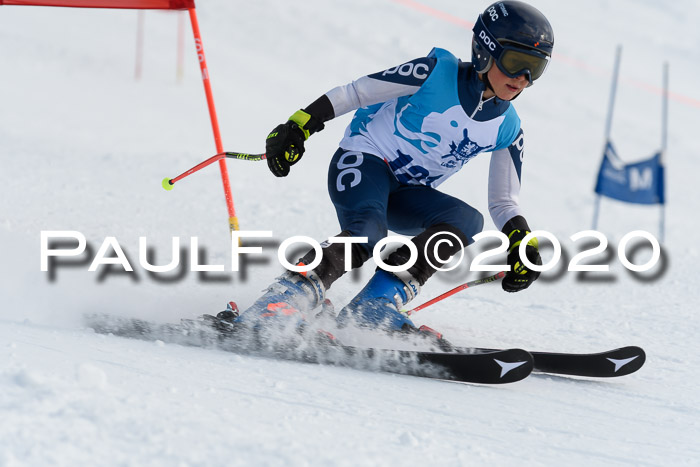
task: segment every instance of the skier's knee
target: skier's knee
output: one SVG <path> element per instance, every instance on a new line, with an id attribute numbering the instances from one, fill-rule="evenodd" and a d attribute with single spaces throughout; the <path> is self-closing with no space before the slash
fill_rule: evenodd
<path id="1" fill-rule="evenodd" d="M 473 242 L 473 237 L 482 231 L 484 226 L 484 217 L 478 210 L 466 204 L 463 204 L 450 211 L 450 219 L 439 225 L 445 225 L 450 226 L 446 231 L 458 230 L 462 236 L 466 241 L 463 246 Z"/>
<path id="2" fill-rule="evenodd" d="M 388 235 L 388 229 L 385 219 L 374 216 L 370 213 L 367 213 L 367 215 L 363 215 L 361 220 L 350 225 L 342 232 L 352 237 L 367 237 L 367 242 L 357 244 L 360 248 L 367 251 L 369 256 L 377 243 Z"/>
<path id="3" fill-rule="evenodd" d="M 369 259 L 371 250 L 368 250 L 367 245 L 363 243 L 351 243 L 349 259 L 347 256 L 345 243 L 339 242 L 324 242 L 321 261 L 314 270 L 315 273 L 319 278 L 326 289 L 346 272 L 346 268 L 348 261 L 351 269 L 357 268 L 361 266 Z M 316 252 L 312 248 L 300 261 L 306 264 L 310 264 L 316 260 Z M 350 231 L 345 230 L 334 237 L 354 237 Z"/>
<path id="4" fill-rule="evenodd" d="M 409 274 L 422 286 L 437 270 L 443 264 L 452 256 L 462 250 L 469 243 L 469 239 L 461 229 L 448 223 L 440 223 L 432 226 L 411 240 L 417 250 L 417 258 L 415 262 L 408 270 Z M 404 245 L 398 249 L 388 257 L 386 263 L 392 265 L 397 266 L 406 264 L 410 258 L 410 249 Z"/>

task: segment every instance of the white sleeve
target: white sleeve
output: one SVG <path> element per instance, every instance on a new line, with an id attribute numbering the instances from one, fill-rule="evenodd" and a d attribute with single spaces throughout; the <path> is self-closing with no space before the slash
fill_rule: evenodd
<path id="1" fill-rule="evenodd" d="M 410 61 L 398 66 L 362 77 L 348 84 L 337 87 L 326 93 L 333 107 L 335 117 L 360 108 L 384 102 L 403 96 L 415 94 L 431 73 L 437 62 L 435 58 L 422 57 Z"/>
<path id="2" fill-rule="evenodd" d="M 488 206 L 489 212 L 498 230 L 502 230 L 503 227 L 509 220 L 518 215 L 522 215 L 521 209 L 519 205 L 520 182 L 519 171 L 516 167 L 516 162 L 512 154 L 511 155 L 514 143 L 508 148 L 500 149 L 492 152 L 490 163 L 488 189 Z M 518 163 L 519 161 L 519 151 L 518 152 Z"/>
<path id="3" fill-rule="evenodd" d="M 414 94 L 421 86 L 416 86 L 378 80 L 368 76 L 364 76 L 348 84 L 336 87 L 326 93 L 333 106 L 335 118 L 339 116 L 362 107 L 364 107 L 383 102 L 406 95 Z"/>

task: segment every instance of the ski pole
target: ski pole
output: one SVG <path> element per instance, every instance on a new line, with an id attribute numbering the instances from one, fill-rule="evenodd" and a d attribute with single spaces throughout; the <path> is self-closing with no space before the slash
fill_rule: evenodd
<path id="1" fill-rule="evenodd" d="M 492 282 L 501 279 L 505 276 L 505 272 L 501 271 L 491 276 L 465 283 L 454 288 L 432 299 L 425 303 L 405 312 L 409 316 L 414 313 L 430 306 L 465 289 L 476 286 Z"/>
<path id="2" fill-rule="evenodd" d="M 266 154 L 251 154 L 235 152 L 222 152 L 200 163 L 183 173 L 171 179 L 166 177 L 162 182 L 163 188 L 168 191 L 172 190 L 175 183 L 180 180 L 198 171 L 211 164 L 224 158 L 228 158 L 252 161 L 260 161 L 266 159 Z"/>

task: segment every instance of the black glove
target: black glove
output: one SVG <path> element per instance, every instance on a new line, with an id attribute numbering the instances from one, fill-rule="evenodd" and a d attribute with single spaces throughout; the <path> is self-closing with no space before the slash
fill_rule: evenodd
<path id="1" fill-rule="evenodd" d="M 521 262 L 519 251 L 521 240 L 531 232 L 525 220 L 522 216 L 517 216 L 507 222 L 502 231 L 509 237 L 509 245 L 507 261 L 509 269 L 502 281 L 502 289 L 508 292 L 517 292 L 527 288 L 539 277 L 540 272 L 529 269 Z M 538 265 L 543 265 L 538 250 L 538 242 L 536 238 L 532 238 L 528 242 L 524 250 L 528 260 L 533 264 Z"/>
<path id="2" fill-rule="evenodd" d="M 284 124 L 278 125 L 268 136 L 266 142 L 266 159 L 270 170 L 276 177 L 283 177 L 289 175 L 290 167 L 300 159 L 304 152 L 304 136 L 303 132 L 298 125 L 290 120 Z"/>
<path id="3" fill-rule="evenodd" d="M 300 160 L 304 152 L 304 141 L 313 133 L 324 128 L 324 124 L 302 110 L 298 110 L 286 123 L 277 126 L 268 136 L 266 142 L 266 159 L 270 170 L 276 177 L 283 177 L 289 175 L 290 167 Z"/>

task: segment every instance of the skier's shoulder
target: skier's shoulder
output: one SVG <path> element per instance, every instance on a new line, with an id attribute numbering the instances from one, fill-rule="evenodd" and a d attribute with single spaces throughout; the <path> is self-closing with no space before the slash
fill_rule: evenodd
<path id="1" fill-rule="evenodd" d="M 423 84 L 432 73 L 439 63 L 445 63 L 456 64 L 460 63 L 459 59 L 450 52 L 444 49 L 434 47 L 427 55 L 410 60 L 399 65 L 388 68 L 379 72 L 368 75 L 368 77 L 379 80 L 408 85 L 419 86 Z"/>
<path id="2" fill-rule="evenodd" d="M 517 112 L 514 106 L 511 102 L 506 102 L 507 106 L 502 114 L 504 118 L 499 127 L 497 142 L 495 149 L 500 149 L 509 147 L 519 136 L 522 132 L 521 125 L 521 121 Z"/>
<path id="3" fill-rule="evenodd" d="M 513 137 L 510 142 L 514 139 L 521 127 L 521 120 L 519 116 L 515 107 L 512 102 L 508 102 L 508 106 L 504 113 L 503 112 L 504 120 L 502 127 L 505 123 L 506 126 L 513 128 Z"/>
<path id="4" fill-rule="evenodd" d="M 435 67 L 437 60 L 431 57 L 426 56 L 417 58 L 375 73 L 369 74 L 367 78 L 393 83 L 412 86 L 421 86 L 431 73 Z"/>

